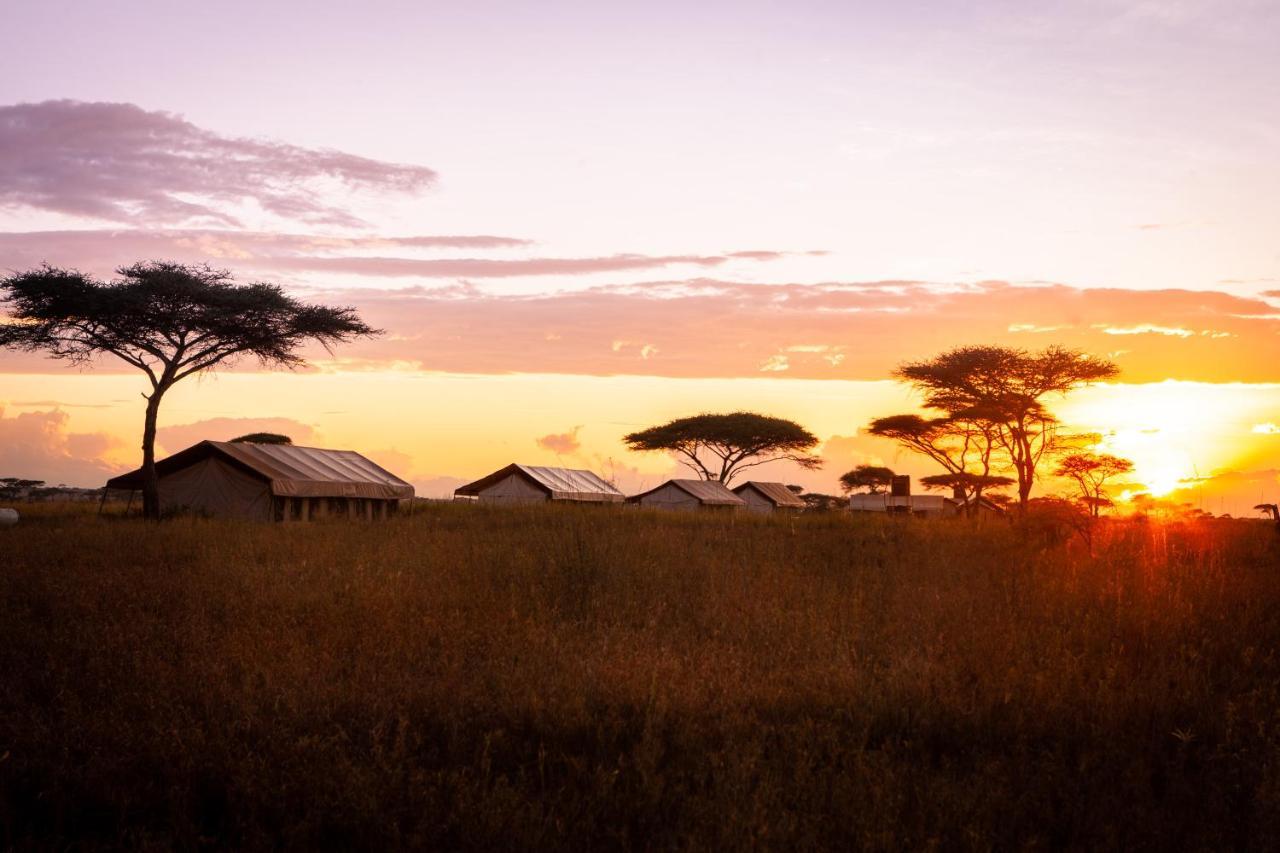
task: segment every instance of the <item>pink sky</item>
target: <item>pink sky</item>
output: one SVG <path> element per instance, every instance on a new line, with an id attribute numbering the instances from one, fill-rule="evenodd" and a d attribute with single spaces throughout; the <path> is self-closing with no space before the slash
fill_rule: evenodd
<path id="1" fill-rule="evenodd" d="M 1093 1 L 1077 3 L 367 4 L 339 9 L 308 4 L 10 3 L 0 59 L 0 267 L 22 269 L 45 260 L 101 273 L 142 256 L 212 261 L 245 276 L 271 278 L 314 298 L 358 305 L 388 336 L 320 359 L 311 374 L 262 378 L 271 393 L 240 391 L 243 370 L 195 387 L 164 413 L 172 443 L 254 419 L 288 419 L 301 434 L 383 451 L 425 484 L 468 478 L 510 461 L 617 460 L 636 483 L 669 472 L 667 460 L 627 456 L 615 421 L 652 420 L 713 403 L 808 417 L 825 442 L 846 438 L 843 461 L 895 455 L 856 434 L 869 418 L 911 401 L 882 395 L 892 365 L 955 344 L 994 341 L 1033 347 L 1060 342 L 1116 358 L 1127 384 L 1147 386 L 1152 402 L 1176 388 L 1196 414 L 1212 399 L 1217 418 L 1178 438 L 1118 439 L 1152 480 L 1234 471 L 1233 509 L 1275 487 L 1280 437 L 1260 426 L 1280 421 L 1280 248 L 1278 11 L 1271 3 Z M 107 365 L 88 378 L 30 355 L 0 354 L 0 463 L 17 473 L 90 484 L 133 460 L 137 391 Z M 410 435 L 326 413 L 322 398 L 372 384 L 381 389 L 365 405 L 409 410 L 418 428 Z M 1102 391 L 1078 403 L 1087 416 L 1154 437 L 1118 396 L 1101 412 Z M 601 409 L 596 377 L 633 376 L 625 418 Z M 520 418 L 501 417 L 503 400 L 539 388 L 556 403 Z M 505 424 L 479 445 L 464 415 Z M 805 482 L 832 491 L 835 465 Z M 446 418 L 419 395 L 424 389 L 453 407 Z"/>

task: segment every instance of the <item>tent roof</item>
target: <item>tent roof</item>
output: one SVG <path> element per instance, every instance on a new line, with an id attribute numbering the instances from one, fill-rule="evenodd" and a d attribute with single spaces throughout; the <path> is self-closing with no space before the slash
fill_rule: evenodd
<path id="1" fill-rule="evenodd" d="M 312 448 L 285 444 L 265 444 L 204 441 L 155 463 L 160 477 L 210 457 L 217 457 L 267 481 L 274 495 L 305 497 L 347 497 L 389 499 L 405 499 L 414 497 L 414 487 L 354 451 Z M 143 481 L 142 470 L 138 469 L 108 480 L 107 488 L 140 489 Z"/>
<path id="2" fill-rule="evenodd" d="M 803 500 L 784 484 L 775 482 L 748 481 L 733 489 L 734 494 L 739 494 L 747 488 L 753 488 L 774 505 L 778 507 L 788 507 L 803 508 L 807 506 Z"/>
<path id="3" fill-rule="evenodd" d="M 655 488 L 629 498 L 628 500 L 635 502 L 669 485 L 677 487 L 704 504 L 713 505 L 742 506 L 745 502 L 721 482 L 691 479 L 671 479 Z"/>
<path id="4" fill-rule="evenodd" d="M 621 492 L 593 472 L 583 469 L 571 469 L 556 467 L 522 465 L 513 463 L 481 479 L 457 488 L 454 495 L 463 496 L 478 496 L 482 491 L 514 474 L 518 475 L 543 491 L 553 500 L 620 502 L 625 499 Z"/>

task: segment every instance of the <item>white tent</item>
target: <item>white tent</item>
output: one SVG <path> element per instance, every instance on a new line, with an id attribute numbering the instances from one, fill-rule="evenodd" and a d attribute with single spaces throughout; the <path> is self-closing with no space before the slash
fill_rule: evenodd
<path id="1" fill-rule="evenodd" d="M 782 483 L 755 481 L 749 481 L 736 487 L 732 491 L 744 500 L 748 509 L 754 512 L 767 513 L 777 511 L 792 512 L 804 509 L 807 505 L 796 493 Z"/>
<path id="2" fill-rule="evenodd" d="M 457 488 L 454 493 L 456 498 L 474 499 L 485 503 L 539 503 L 549 501 L 561 501 L 595 503 L 618 503 L 624 500 L 624 495 L 612 485 L 591 471 L 579 469 L 511 464 L 477 481 Z"/>
<path id="3" fill-rule="evenodd" d="M 188 511 L 206 515 L 257 520 L 301 520 L 329 516 L 383 518 L 396 512 L 399 501 L 414 497 L 414 487 L 354 451 L 321 449 L 288 445 L 205 441 L 157 462 L 161 512 Z M 106 489 L 141 490 L 143 481 L 141 468 L 109 480 Z"/>
<path id="4" fill-rule="evenodd" d="M 688 479 L 671 479 L 652 490 L 627 498 L 628 502 L 648 508 L 684 510 L 720 509 L 732 510 L 747 506 L 745 501 L 720 482 Z"/>

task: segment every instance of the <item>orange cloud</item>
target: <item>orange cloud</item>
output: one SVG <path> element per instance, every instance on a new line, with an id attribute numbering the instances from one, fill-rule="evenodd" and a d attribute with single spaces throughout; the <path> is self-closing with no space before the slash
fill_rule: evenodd
<path id="1" fill-rule="evenodd" d="M 105 433 L 75 433 L 68 431 L 69 416 L 60 410 L 27 412 L 8 418 L 0 406 L 0 476 L 39 479 L 52 483 L 70 483 L 99 482 L 118 472 L 117 468 L 101 458 L 106 452 L 119 445 L 117 438 Z"/>
<path id="2" fill-rule="evenodd" d="M 185 424 L 162 427 L 157 431 L 157 440 L 166 453 L 175 453 L 203 440 L 226 441 L 242 435 L 259 432 L 267 432 L 288 435 L 295 444 L 306 445 L 319 443 L 321 439 L 313 426 L 285 417 L 218 417 Z"/>
<path id="3" fill-rule="evenodd" d="M 464 294 L 413 288 L 403 291 L 350 291 L 333 297 L 356 302 L 373 323 L 393 331 L 395 336 L 344 352 L 372 363 L 404 362 L 429 370 L 490 373 L 527 372 L 715 377 L 769 375 L 802 378 L 883 379 L 897 363 L 955 345 L 990 341 L 1025 347 L 1060 343 L 1116 358 L 1126 382 L 1145 382 L 1172 378 L 1212 381 L 1268 382 L 1280 380 L 1280 359 L 1258 356 L 1280 349 L 1280 313 L 1264 301 L 1214 291 L 1085 289 L 1062 285 L 1019 286 L 998 282 L 943 286 L 920 282 L 758 285 L 699 279 L 590 289 L 551 295 L 502 297 L 473 288 Z M 1124 351 L 1116 350 L 1114 329 L 1152 331 L 1124 336 Z M 1194 334 L 1166 334 L 1173 329 L 1195 330 Z M 1029 338 L 1028 330 L 1047 330 Z M 627 344 L 644 340 L 645 348 Z"/>
<path id="4" fill-rule="evenodd" d="M 578 426 L 566 432 L 557 434 L 548 434 L 536 439 L 536 443 L 539 447 L 560 455 L 570 455 L 578 451 L 581 446 L 578 435 L 582 427 Z"/>

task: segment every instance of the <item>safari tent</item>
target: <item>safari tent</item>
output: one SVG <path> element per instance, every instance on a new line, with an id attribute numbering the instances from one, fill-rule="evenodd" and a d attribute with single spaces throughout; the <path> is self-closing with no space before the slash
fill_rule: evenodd
<path id="1" fill-rule="evenodd" d="M 481 479 L 455 489 L 455 499 L 472 500 L 487 503 L 522 504 L 556 501 L 587 503 L 621 503 L 626 498 L 615 487 L 589 470 L 515 464 L 511 464 Z"/>
<path id="2" fill-rule="evenodd" d="M 187 511 L 210 516 L 269 521 L 307 520 L 328 517 L 380 519 L 396 514 L 400 501 L 414 497 L 414 487 L 354 451 L 311 448 L 284 444 L 263 444 L 204 441 L 155 463 L 159 478 L 161 512 Z M 139 469 L 107 481 L 107 490 L 141 490 L 143 472 Z"/>
<path id="3" fill-rule="evenodd" d="M 748 481 L 731 490 L 746 503 L 746 508 L 754 512 L 767 513 L 778 511 L 783 512 L 796 512 L 805 508 L 806 504 L 796 493 L 782 483 L 772 482 Z"/>
<path id="4" fill-rule="evenodd" d="M 732 510 L 745 507 L 746 502 L 720 482 L 688 479 L 672 479 L 653 489 L 628 498 L 628 502 L 647 508 L 682 510 Z"/>

